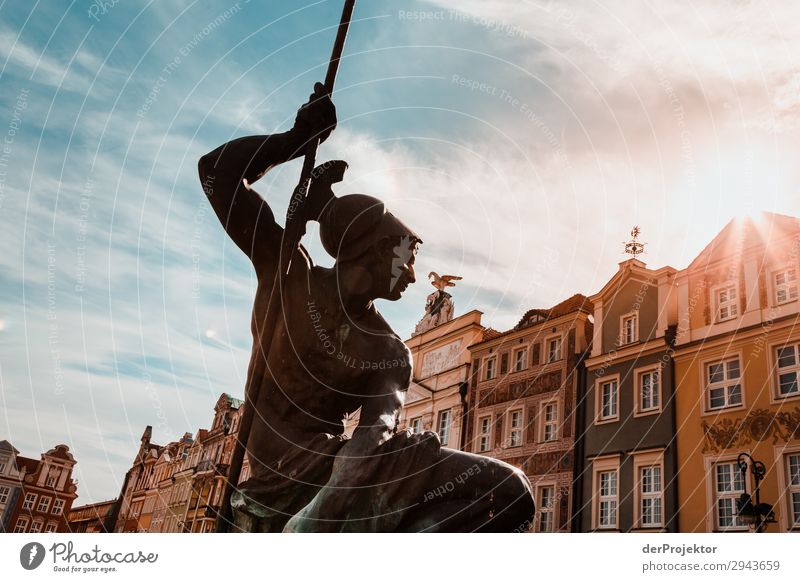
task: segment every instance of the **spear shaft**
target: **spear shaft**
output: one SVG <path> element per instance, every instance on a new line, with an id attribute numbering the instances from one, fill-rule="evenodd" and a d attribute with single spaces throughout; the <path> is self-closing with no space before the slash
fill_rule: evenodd
<path id="1" fill-rule="evenodd" d="M 316 165 L 316 155 L 319 144 L 319 137 L 315 136 L 307 142 L 300 179 L 293 193 L 288 209 L 280 252 L 280 261 L 263 328 L 266 332 L 259 357 L 267 358 L 270 352 L 272 340 L 281 310 L 288 272 L 295 252 L 305 231 L 305 220 L 303 208 L 313 177 L 313 171 Z M 220 510 L 217 518 L 216 529 L 217 533 L 226 533 L 232 531 L 233 515 L 231 504 L 231 497 L 238 484 L 252 424 L 255 406 L 258 401 L 262 383 L 254 382 L 252 386 L 248 386 L 243 411 L 231 461 Z M 345 0 L 344 6 L 326 75 L 324 85 L 328 95 L 332 94 L 356 0 Z"/>

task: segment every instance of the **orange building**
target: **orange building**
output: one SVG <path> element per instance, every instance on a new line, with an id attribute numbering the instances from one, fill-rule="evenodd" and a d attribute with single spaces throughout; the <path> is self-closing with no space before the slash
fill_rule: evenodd
<path id="1" fill-rule="evenodd" d="M 766 213 L 758 219 L 732 220 L 686 269 L 677 273 L 678 329 L 674 356 L 675 366 L 678 469 L 679 532 L 725 532 L 748 531 L 748 524 L 737 516 L 737 503 L 743 493 L 752 494 L 755 482 L 749 466 L 743 474 L 736 461 L 740 453 L 747 453 L 767 467 L 761 487 L 761 501 L 773 504 L 777 521 L 767 531 L 800 530 L 800 338 L 800 261 L 800 222 L 795 218 Z"/>

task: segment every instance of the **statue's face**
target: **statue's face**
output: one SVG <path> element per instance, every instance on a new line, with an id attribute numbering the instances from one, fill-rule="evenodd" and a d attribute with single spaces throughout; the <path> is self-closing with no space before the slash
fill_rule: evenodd
<path id="1" fill-rule="evenodd" d="M 379 284 L 384 290 L 378 289 L 379 297 L 393 301 L 398 300 L 409 285 L 416 281 L 414 267 L 415 257 L 417 253 L 419 244 L 417 240 L 411 237 L 397 237 L 386 241 L 379 249 L 381 253 L 381 262 L 384 272 Z"/>

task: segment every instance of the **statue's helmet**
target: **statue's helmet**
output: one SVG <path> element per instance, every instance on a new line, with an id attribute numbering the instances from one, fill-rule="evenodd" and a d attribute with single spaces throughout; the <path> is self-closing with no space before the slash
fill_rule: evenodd
<path id="1" fill-rule="evenodd" d="M 375 197 L 362 194 L 351 194 L 332 199 L 320 217 L 320 236 L 323 247 L 333 257 L 339 261 L 346 261 L 359 257 L 378 241 L 386 237 L 405 237 L 411 242 L 423 242 L 412 229 L 386 210 L 384 203 Z"/>

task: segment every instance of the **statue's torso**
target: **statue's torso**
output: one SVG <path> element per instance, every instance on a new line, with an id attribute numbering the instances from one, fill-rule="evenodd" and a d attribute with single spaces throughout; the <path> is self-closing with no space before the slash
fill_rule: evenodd
<path id="1" fill-rule="evenodd" d="M 262 347 L 266 341 L 266 334 L 260 333 L 264 321 L 272 282 L 260 281 L 253 309 L 254 348 L 249 372 L 252 383 L 260 383 L 263 395 L 259 400 L 254 425 L 262 414 L 271 429 L 286 436 L 270 446 L 274 454 L 292 445 L 291 441 L 320 433 L 341 434 L 343 430 L 343 416 L 358 409 L 364 398 L 379 391 L 388 375 L 398 374 L 408 378 L 411 362 L 409 351 L 373 307 L 356 319 L 342 308 L 334 277 L 330 270 L 304 265 L 290 274 L 266 367 Z"/>

